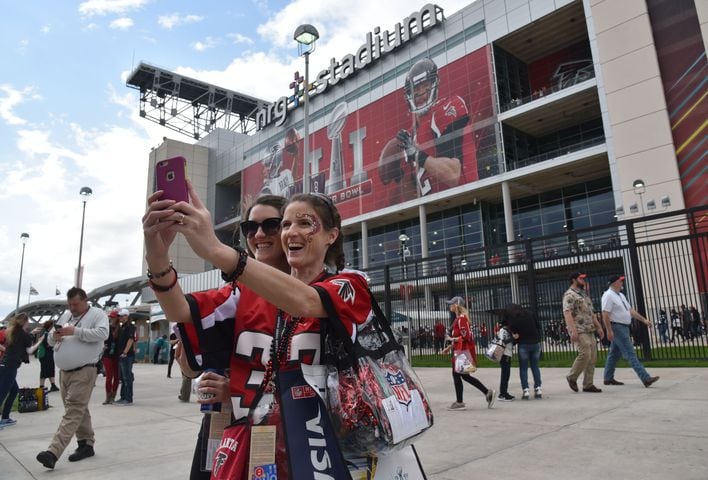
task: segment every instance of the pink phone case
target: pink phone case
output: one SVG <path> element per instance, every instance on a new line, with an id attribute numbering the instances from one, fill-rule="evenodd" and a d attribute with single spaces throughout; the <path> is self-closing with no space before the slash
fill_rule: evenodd
<path id="1" fill-rule="evenodd" d="M 178 156 L 166 160 L 158 161 L 155 168 L 156 190 L 163 190 L 163 195 L 159 198 L 164 199 L 171 199 L 177 201 L 188 201 L 188 196 L 186 182 L 186 175 L 185 171 L 186 161 L 184 157 Z"/>

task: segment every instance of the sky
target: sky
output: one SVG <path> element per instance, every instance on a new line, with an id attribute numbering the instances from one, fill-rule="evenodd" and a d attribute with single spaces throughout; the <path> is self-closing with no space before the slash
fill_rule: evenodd
<path id="1" fill-rule="evenodd" d="M 159 145 L 164 137 L 190 142 L 189 138 L 138 117 L 138 92 L 125 86 L 128 75 L 141 61 L 232 90 L 272 101 L 290 93 L 288 86 L 295 71 L 303 71 L 304 63 L 291 36 L 298 25 L 309 22 L 320 31 L 320 39 L 310 57 L 311 72 L 327 68 L 330 58 L 353 54 L 375 27 L 389 28 L 428 2 L 404 0 L 318 0 L 202 0 L 90 0 L 82 2 L 42 0 L 3 1 L 0 22 L 0 254 L 0 320 L 16 308 L 22 253 L 21 233 L 30 234 L 24 252 L 20 305 L 27 303 L 30 284 L 39 293 L 29 300 L 62 298 L 73 284 L 78 261 L 83 204 L 79 192 L 86 185 L 94 191 L 86 203 L 82 262 L 84 269 L 83 287 L 88 291 L 112 282 L 141 275 L 143 248 L 141 219 L 145 206 L 149 149 Z M 471 0 L 439 0 L 447 18 Z"/>

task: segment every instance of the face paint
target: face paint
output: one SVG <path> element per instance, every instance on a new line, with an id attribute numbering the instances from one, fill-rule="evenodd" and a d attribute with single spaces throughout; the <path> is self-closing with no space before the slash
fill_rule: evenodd
<path id="1" fill-rule="evenodd" d="M 311 224 L 311 228 L 310 232 L 306 234 L 307 239 L 309 244 L 312 242 L 314 235 L 320 232 L 321 228 L 321 224 L 317 218 L 313 215 L 306 213 L 297 213 L 296 218 L 300 219 L 304 219 L 308 220 Z"/>

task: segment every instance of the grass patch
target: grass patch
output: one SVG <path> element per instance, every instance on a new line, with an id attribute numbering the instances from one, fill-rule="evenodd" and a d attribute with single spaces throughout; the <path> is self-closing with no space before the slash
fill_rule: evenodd
<path id="1" fill-rule="evenodd" d="M 683 345 L 679 346 L 658 347 L 652 349 L 652 360 L 643 360 L 641 349 L 636 349 L 636 353 L 644 366 L 648 368 L 654 367 L 661 368 L 708 367 L 708 346 L 702 345 Z M 553 351 L 544 351 L 540 363 L 540 368 L 570 368 L 577 354 L 574 350 L 555 350 Z M 451 367 L 451 356 L 437 355 L 419 355 L 412 358 L 413 367 Z M 491 361 L 478 352 L 477 356 L 478 368 L 498 368 L 498 363 Z M 598 351 L 596 367 L 600 368 L 604 367 L 608 349 L 603 348 Z M 629 363 L 622 359 L 617 364 L 617 368 L 630 368 Z M 512 358 L 512 367 L 518 367 L 518 356 L 516 352 Z"/>

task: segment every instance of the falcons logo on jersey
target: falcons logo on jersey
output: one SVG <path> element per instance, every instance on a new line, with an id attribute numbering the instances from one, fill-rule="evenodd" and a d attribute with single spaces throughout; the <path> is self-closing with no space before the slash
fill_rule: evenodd
<path id="1" fill-rule="evenodd" d="M 224 452 L 218 452 L 214 460 L 213 468 L 213 472 L 214 476 L 218 476 L 219 471 L 221 468 L 225 463 L 227 458 L 228 458 L 228 454 Z"/>
<path id="2" fill-rule="evenodd" d="M 335 279 L 330 282 L 339 286 L 338 294 L 346 304 L 347 301 L 354 305 L 355 299 L 355 291 L 349 280 L 343 279 Z"/>

